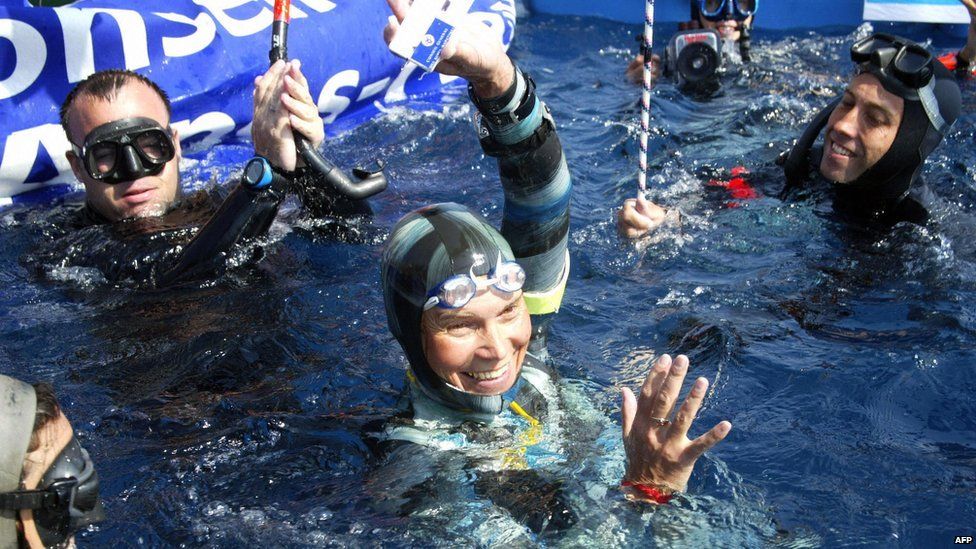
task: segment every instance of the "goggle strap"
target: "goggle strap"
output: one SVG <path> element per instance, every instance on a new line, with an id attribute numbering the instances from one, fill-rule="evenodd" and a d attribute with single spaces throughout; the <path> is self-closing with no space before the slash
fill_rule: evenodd
<path id="1" fill-rule="evenodd" d="M 918 95 L 923 108 L 929 120 L 938 132 L 943 135 L 948 128 L 948 124 L 942 116 L 938 105 L 938 101 L 933 90 L 937 79 L 933 76 L 929 83 L 918 90 Z"/>
<path id="2" fill-rule="evenodd" d="M 21 490 L 17 491 L 0 493 L 0 509 L 16 511 L 26 509 L 34 510 L 45 509 L 55 509 L 59 507 L 60 497 L 56 492 L 45 490 Z"/>

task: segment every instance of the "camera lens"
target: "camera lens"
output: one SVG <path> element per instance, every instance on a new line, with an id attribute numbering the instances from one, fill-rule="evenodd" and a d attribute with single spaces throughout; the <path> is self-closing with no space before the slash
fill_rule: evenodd
<path id="1" fill-rule="evenodd" d="M 698 83 L 713 77 L 719 65 L 718 52 L 707 44 L 699 42 L 687 45 L 679 54 L 676 63 L 676 68 L 688 83 Z"/>

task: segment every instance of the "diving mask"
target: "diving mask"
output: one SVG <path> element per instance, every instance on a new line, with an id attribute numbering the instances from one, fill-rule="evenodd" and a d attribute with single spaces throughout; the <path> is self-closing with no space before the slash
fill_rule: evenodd
<path id="1" fill-rule="evenodd" d="M 882 33 L 876 33 L 853 44 L 850 51 L 851 60 L 858 64 L 860 71 L 870 73 L 880 80 L 888 91 L 907 100 L 916 100 L 921 103 L 932 126 L 941 134 L 947 129 L 948 125 L 940 113 L 939 104 L 934 91 L 935 79 L 934 56 L 922 46 L 909 40 Z"/>
<path id="2" fill-rule="evenodd" d="M 158 175 L 176 153 L 171 131 L 150 118 L 135 117 L 114 121 L 97 127 L 88 134 L 82 147 L 72 144 L 72 150 L 81 160 L 89 176 L 98 181 L 108 184 L 115 184 L 138 179 L 142 177 Z"/>
<path id="3" fill-rule="evenodd" d="M 80 529 L 104 519 L 104 513 L 98 497 L 99 479 L 89 456 L 74 437 L 58 456 L 41 479 L 38 489 L 13 491 L 0 494 L 0 509 L 16 511 L 27 509 L 32 510 L 34 524 L 45 547 L 63 546 Z"/>
<path id="4" fill-rule="evenodd" d="M 728 20 L 744 21 L 755 14 L 758 8 L 759 0 L 697 0 L 698 4 L 699 12 L 703 18 L 709 21 L 716 22 Z"/>
<path id="5" fill-rule="evenodd" d="M 919 44 L 895 36 L 882 33 L 876 33 L 853 44 L 850 51 L 852 61 L 860 65 L 869 63 L 881 71 L 886 76 L 895 78 L 901 84 L 909 88 L 918 89 L 928 84 L 934 73 L 932 65 L 934 56 Z"/>

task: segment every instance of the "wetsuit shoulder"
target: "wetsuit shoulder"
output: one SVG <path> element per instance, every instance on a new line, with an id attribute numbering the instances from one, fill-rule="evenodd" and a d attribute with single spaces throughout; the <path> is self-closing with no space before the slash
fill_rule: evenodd
<path id="1" fill-rule="evenodd" d="M 935 195 L 928 186 L 920 178 L 912 187 L 909 192 L 896 206 L 891 213 L 893 223 L 905 221 L 919 225 L 925 225 L 930 218 L 929 209 L 935 201 Z"/>

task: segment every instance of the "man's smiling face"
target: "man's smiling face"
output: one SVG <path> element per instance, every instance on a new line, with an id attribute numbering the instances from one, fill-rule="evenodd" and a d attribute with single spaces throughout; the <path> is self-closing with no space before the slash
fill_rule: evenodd
<path id="1" fill-rule="evenodd" d="M 904 112 L 904 100 L 886 90 L 874 75 L 862 74 L 855 77 L 846 91 L 841 101 L 831 114 L 827 122 L 823 156 L 820 166 L 820 172 L 825 178 L 838 183 L 848 183 L 856 180 L 879 161 L 889 150 L 898 132 Z"/>

